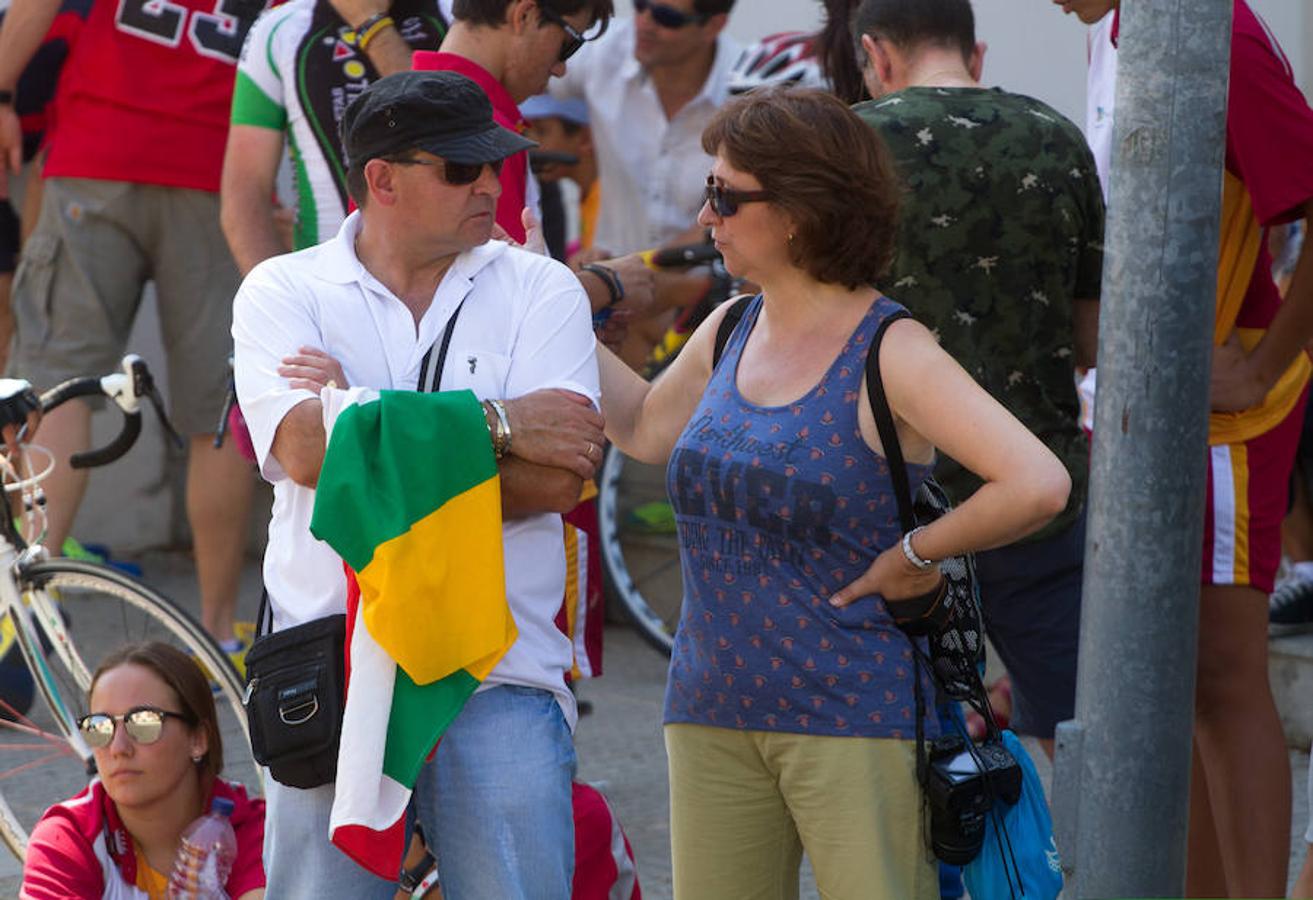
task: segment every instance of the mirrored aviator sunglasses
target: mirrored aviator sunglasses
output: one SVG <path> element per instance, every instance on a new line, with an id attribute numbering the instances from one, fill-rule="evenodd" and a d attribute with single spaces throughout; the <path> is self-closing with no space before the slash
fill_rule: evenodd
<path id="1" fill-rule="evenodd" d="M 112 742 L 116 725 L 120 721 L 128 735 L 137 744 L 152 744 L 160 738 L 166 719 L 172 717 L 185 722 L 190 720 L 186 716 L 152 707 L 137 707 L 117 717 L 102 713 L 95 713 L 84 716 L 78 721 L 78 727 L 87 744 L 94 748 L 105 748 Z"/>
<path id="2" fill-rule="evenodd" d="M 689 25 L 698 25 L 705 24 L 710 16 L 698 13 L 687 13 L 662 3 L 652 2 L 652 0 L 633 0 L 633 6 L 636 15 L 645 12 L 650 13 L 654 22 L 662 27 L 673 30 L 680 29 Z"/>
<path id="3" fill-rule="evenodd" d="M 752 202 L 763 202 L 771 199 L 768 191 L 739 191 L 718 186 L 712 176 L 708 176 L 705 189 L 705 201 L 719 218 L 727 218 L 735 215 L 739 210 L 741 204 Z"/>

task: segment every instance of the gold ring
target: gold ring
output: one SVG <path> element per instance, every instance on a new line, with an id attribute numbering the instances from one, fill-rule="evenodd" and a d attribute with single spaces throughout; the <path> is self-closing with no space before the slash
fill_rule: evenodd
<path id="1" fill-rule="evenodd" d="M 586 457 L 591 458 L 595 446 L 593 443 L 589 442 L 587 446 Z"/>
<path id="2" fill-rule="evenodd" d="M 335 389 L 337 388 L 337 382 L 333 379 L 329 379 L 325 385 L 326 388 Z"/>

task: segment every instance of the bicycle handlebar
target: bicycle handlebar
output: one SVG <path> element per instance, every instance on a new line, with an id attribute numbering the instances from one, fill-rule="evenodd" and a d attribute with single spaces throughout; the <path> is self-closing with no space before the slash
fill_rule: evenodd
<path id="1" fill-rule="evenodd" d="M 68 400 L 79 397 L 103 396 L 113 400 L 123 413 L 124 421 L 119 434 L 104 447 L 73 454 L 69 464 L 74 468 L 90 468 L 108 464 L 122 457 L 134 444 L 141 432 L 141 398 L 147 398 L 155 408 L 167 432 L 177 445 L 182 446 L 184 442 L 173 428 L 163 410 L 163 405 L 152 376 L 144 360 L 135 354 L 129 354 L 122 360 L 122 370 L 102 377 L 84 377 L 71 379 L 43 393 L 40 397 L 42 412 L 47 413 Z"/>
<path id="2" fill-rule="evenodd" d="M 722 256 L 712 243 L 696 243 L 655 250 L 647 251 L 643 254 L 644 262 L 651 268 L 671 268 L 691 266 L 719 261 Z"/>

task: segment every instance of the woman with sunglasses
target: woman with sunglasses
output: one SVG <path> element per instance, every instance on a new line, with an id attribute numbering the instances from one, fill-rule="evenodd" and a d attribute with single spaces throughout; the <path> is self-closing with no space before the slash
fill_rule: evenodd
<path id="1" fill-rule="evenodd" d="M 88 701 L 90 712 L 78 722 L 83 737 L 92 748 L 98 776 L 79 795 L 51 807 L 33 830 L 24 866 L 22 900 L 161 900 L 186 826 L 209 810 L 213 798 L 227 798 L 235 804 L 231 819 L 239 849 L 225 888 L 232 900 L 258 900 L 264 896 L 265 879 L 261 856 L 264 819 L 264 801 L 247 797 L 244 787 L 220 778 L 224 755 L 209 681 L 190 657 L 168 644 L 149 642 L 127 646 L 107 656 L 94 674 Z"/>
<path id="2" fill-rule="evenodd" d="M 893 321 L 879 348 L 878 364 L 914 489 L 929 473 L 936 446 L 986 480 L 981 492 L 933 524 L 904 535 L 863 378 L 867 351 L 883 321 L 903 308 L 872 288 L 893 253 L 899 187 L 882 142 L 840 100 L 816 90 L 763 88 L 729 103 L 703 133 L 703 149 L 715 157 L 701 214 L 731 272 L 761 286 L 713 364 L 713 349 L 725 308 L 713 312 L 666 371 L 649 385 L 599 347 L 607 434 L 625 453 L 652 464 L 669 458 L 667 482 L 680 533 L 685 599 L 672 655 L 665 705 L 675 897 L 796 898 L 801 855 L 807 852 L 822 895 L 833 898 L 937 898 L 938 873 L 926 845 L 921 791 L 916 780 L 913 648 L 886 611 L 884 600 L 917 597 L 938 588 L 936 559 L 1007 543 L 1039 527 L 1063 508 L 1071 484 L 1061 463 L 943 351 L 925 328 L 909 318 Z"/>

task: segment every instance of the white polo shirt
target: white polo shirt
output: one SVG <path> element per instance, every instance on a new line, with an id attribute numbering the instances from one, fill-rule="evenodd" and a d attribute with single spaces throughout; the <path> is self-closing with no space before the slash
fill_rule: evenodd
<path id="1" fill-rule="evenodd" d="M 652 81 L 634 56 L 634 30 L 632 20 L 615 21 L 601 39 L 587 44 L 568 63 L 566 75 L 548 83 L 553 97 L 584 99 L 588 104 L 592 137 L 598 163 L 602 200 L 593 244 L 620 255 L 657 246 L 694 226 L 702 203 L 706 177 L 714 160 L 701 149 L 701 133 L 729 96 L 730 74 L 742 48 L 722 32 L 718 39 L 713 67 L 699 94 L 668 121 Z"/>
<path id="2" fill-rule="evenodd" d="M 338 360 L 353 390 L 325 390 L 326 430 L 345 403 L 358 398 L 361 388 L 415 390 L 422 358 L 440 337 L 458 304 L 460 309 L 440 384 L 443 389 L 470 389 L 480 398 L 515 398 L 545 387 L 571 390 L 599 401 L 599 381 L 588 301 L 576 277 L 556 261 L 493 241 L 460 255 L 445 275 L 417 329 L 411 311 L 360 264 L 353 246 L 362 221 L 358 211 L 347 217 L 336 237 L 315 247 L 264 261 L 249 273 L 234 300 L 234 335 L 237 391 L 264 477 L 274 485 L 274 500 L 263 573 L 278 630 L 345 610 L 346 592 L 342 559 L 309 533 L 315 491 L 293 483 L 270 453 L 277 426 L 292 408 L 315 394 L 290 388 L 276 368 L 303 345 L 320 348 Z M 520 637 L 484 683 L 528 685 L 553 691 L 573 729 L 576 707 L 563 678 L 572 661 L 570 643 L 553 621 L 563 601 L 566 567 L 561 516 L 547 513 L 504 524 L 505 583 Z"/>

